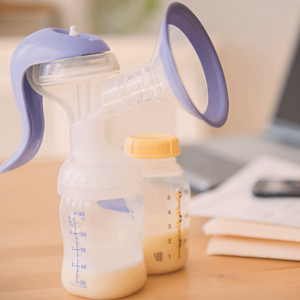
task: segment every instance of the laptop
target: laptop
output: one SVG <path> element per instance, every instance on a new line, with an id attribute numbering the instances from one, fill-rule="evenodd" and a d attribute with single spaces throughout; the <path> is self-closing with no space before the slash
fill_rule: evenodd
<path id="1" fill-rule="evenodd" d="M 196 144 L 188 147 L 182 147 L 182 153 L 178 158 L 178 162 L 182 167 L 186 173 L 190 182 L 193 193 L 198 193 L 213 188 L 217 186 L 242 167 L 257 156 L 261 154 L 267 154 L 295 162 L 300 164 L 300 41 L 295 52 L 295 53 L 275 115 L 266 130 L 261 135 L 249 134 L 243 134 L 213 138 L 201 143 Z"/>

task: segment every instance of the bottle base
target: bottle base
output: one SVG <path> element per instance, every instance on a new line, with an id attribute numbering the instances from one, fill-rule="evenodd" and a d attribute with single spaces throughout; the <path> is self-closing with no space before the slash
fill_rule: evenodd
<path id="1" fill-rule="evenodd" d="M 171 266 L 162 266 L 155 268 L 151 268 L 147 269 L 147 274 L 150 275 L 160 275 L 169 273 L 177 271 L 184 267 L 187 261 L 187 259 L 184 259 L 186 260 L 180 262 L 180 264 L 176 264 L 176 263 Z"/>
<path id="2" fill-rule="evenodd" d="M 146 281 L 147 273 L 145 262 L 130 267 L 119 271 L 100 273 L 80 273 L 80 279 L 76 280 L 76 272 L 63 266 L 61 276 L 62 283 L 64 287 L 69 293 L 91 299 L 115 299 L 124 297 L 136 292 L 142 288 Z"/>
<path id="3" fill-rule="evenodd" d="M 186 263 L 188 258 L 187 239 L 188 233 L 188 229 L 185 229 L 180 232 L 181 245 L 178 250 L 178 244 L 176 243 L 177 231 L 172 231 L 168 233 L 144 233 L 143 238 L 143 247 L 145 260 L 147 268 L 147 275 L 154 275 L 163 274 L 175 271 L 181 269 Z"/>

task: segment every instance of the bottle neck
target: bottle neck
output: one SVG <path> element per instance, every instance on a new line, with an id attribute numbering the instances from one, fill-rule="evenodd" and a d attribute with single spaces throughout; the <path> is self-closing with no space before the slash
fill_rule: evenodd
<path id="1" fill-rule="evenodd" d="M 140 169 L 136 161 L 124 152 L 109 145 L 104 138 L 104 121 L 101 119 L 90 120 L 89 118 L 79 118 L 70 128 L 71 146 L 69 159 L 63 165 L 59 174 L 58 185 L 58 191 L 61 196 L 75 199 L 88 200 L 103 200 L 127 197 L 141 193 L 142 189 L 142 181 Z"/>
<path id="2" fill-rule="evenodd" d="M 80 165 L 85 166 L 95 166 L 103 163 L 104 158 L 102 154 L 105 147 L 110 147 L 105 139 L 104 132 L 104 121 L 101 119 L 93 119 L 91 120 L 87 117 L 83 117 L 70 126 L 70 159 Z"/>
<path id="3" fill-rule="evenodd" d="M 142 173 L 150 173 L 154 172 L 159 171 L 161 172 L 166 171 L 171 168 L 176 164 L 176 157 L 167 157 L 169 158 L 153 159 L 136 159 L 142 171 Z"/>

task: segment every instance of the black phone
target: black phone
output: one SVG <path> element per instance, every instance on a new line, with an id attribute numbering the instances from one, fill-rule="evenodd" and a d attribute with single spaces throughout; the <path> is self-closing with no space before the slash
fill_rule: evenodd
<path id="1" fill-rule="evenodd" d="M 253 190 L 253 194 L 256 196 L 261 197 L 300 197 L 300 181 L 290 180 L 259 180 L 255 185 Z"/>

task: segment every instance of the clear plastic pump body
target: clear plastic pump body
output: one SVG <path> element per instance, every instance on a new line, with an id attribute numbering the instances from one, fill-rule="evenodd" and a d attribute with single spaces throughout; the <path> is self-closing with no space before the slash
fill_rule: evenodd
<path id="1" fill-rule="evenodd" d="M 129 109 L 126 105 L 118 103 L 106 103 L 100 92 L 104 80 L 118 73 L 119 66 L 115 57 L 112 53 L 104 53 L 95 55 L 83 56 L 51 62 L 34 66 L 27 71 L 27 78 L 33 89 L 43 96 L 55 101 L 63 107 L 68 115 L 70 126 L 70 154 L 60 171 L 58 181 L 58 193 L 62 196 L 60 207 L 60 219 L 64 248 L 64 253 L 61 277 L 64 288 L 72 294 L 92 299 L 113 299 L 127 296 L 139 290 L 145 283 L 147 274 L 142 247 L 144 216 L 143 202 L 141 197 L 142 185 L 142 179 L 139 167 L 136 161 L 122 151 L 114 148 L 107 143 L 104 136 L 104 124 L 105 120 Z"/>
<path id="2" fill-rule="evenodd" d="M 144 186 L 142 194 L 145 208 L 145 220 L 143 242 L 144 253 L 148 274 L 161 274 L 174 271 L 184 266 L 187 261 L 188 255 L 188 242 L 190 190 L 189 184 L 182 169 L 176 162 L 175 156 L 170 158 L 154 159 L 137 159 L 142 171 Z"/>
<path id="3" fill-rule="evenodd" d="M 62 197 L 60 207 L 60 220 L 64 246 L 64 256 L 61 276 L 62 282 L 66 290 L 73 294 L 93 299 L 111 299 L 123 297 L 132 293 L 140 289 L 144 284 L 146 280 L 146 269 L 144 261 L 142 246 L 143 217 L 144 213 L 142 198 L 140 194 L 116 200 L 102 200 L 97 201 L 79 200 Z"/>

